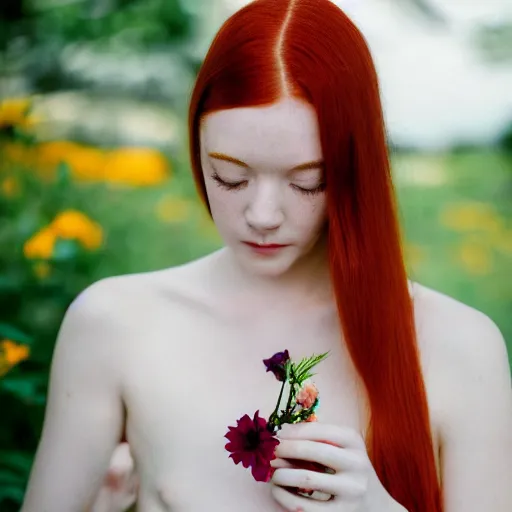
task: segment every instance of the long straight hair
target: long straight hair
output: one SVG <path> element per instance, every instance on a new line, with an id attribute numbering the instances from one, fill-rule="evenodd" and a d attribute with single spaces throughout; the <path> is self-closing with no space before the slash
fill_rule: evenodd
<path id="1" fill-rule="evenodd" d="M 200 160 L 199 133 L 201 119 L 207 114 L 224 109 L 270 105 L 286 97 L 299 98 L 314 107 L 318 120 L 325 168 L 328 220 L 328 245 L 330 269 L 343 335 L 355 368 L 364 384 L 370 409 L 366 443 L 369 456 L 378 476 L 390 495 L 410 512 L 442 512 L 442 493 L 437 477 L 428 405 L 415 331 L 413 303 L 409 293 L 388 154 L 378 80 L 370 52 L 363 36 L 343 11 L 328 0 L 256 0 L 238 11 L 226 21 L 215 37 L 198 74 L 191 98 L 189 113 L 189 138 L 191 163 L 197 188 L 211 215 Z"/>

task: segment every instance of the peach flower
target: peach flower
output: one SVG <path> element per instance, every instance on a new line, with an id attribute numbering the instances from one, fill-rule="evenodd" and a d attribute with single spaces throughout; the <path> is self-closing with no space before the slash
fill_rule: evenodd
<path id="1" fill-rule="evenodd" d="M 308 409 L 312 407 L 318 395 L 318 390 L 315 385 L 316 384 L 311 383 L 307 383 L 302 387 L 297 396 L 296 399 L 297 404 L 301 405 L 303 408 Z"/>

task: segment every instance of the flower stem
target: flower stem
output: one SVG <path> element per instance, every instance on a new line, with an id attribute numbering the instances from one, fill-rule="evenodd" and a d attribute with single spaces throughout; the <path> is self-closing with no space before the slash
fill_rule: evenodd
<path id="1" fill-rule="evenodd" d="M 295 386 L 296 382 L 295 378 L 295 374 L 292 366 L 291 370 L 290 383 L 290 390 L 288 399 L 286 407 L 286 412 L 289 416 L 291 403 L 292 400 L 295 396 Z"/>
<path id="2" fill-rule="evenodd" d="M 284 389 L 284 387 L 286 382 L 286 378 L 283 382 L 280 392 L 275 409 L 271 415 L 270 417 L 270 421 L 273 421 L 277 413 L 281 400 Z"/>

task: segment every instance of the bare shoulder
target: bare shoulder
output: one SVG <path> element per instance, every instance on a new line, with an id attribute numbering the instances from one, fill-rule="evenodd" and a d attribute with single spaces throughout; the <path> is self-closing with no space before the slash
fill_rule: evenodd
<path id="1" fill-rule="evenodd" d="M 65 313 L 56 342 L 53 360 L 53 371 L 58 373 L 67 372 L 69 368 L 75 368 L 68 362 L 76 358 L 76 354 L 80 354 L 80 359 L 85 366 L 112 377 L 120 375 L 119 370 L 120 358 L 115 355 L 124 352 L 128 345 L 130 330 L 136 320 L 137 302 L 142 300 L 141 295 L 145 278 L 140 275 L 129 275 L 104 278 L 91 284 L 75 297 Z"/>
<path id="2" fill-rule="evenodd" d="M 512 393 L 510 369 L 506 343 L 500 329 L 487 315 L 444 294 L 414 282 L 413 290 L 418 338 L 420 346 L 430 359 L 427 368 L 436 401 L 433 405 L 439 413 L 441 430 L 445 441 L 461 434 L 466 425 L 471 422 L 474 426 L 477 422 L 512 423 Z M 506 420 L 498 417 L 511 416 Z M 493 413 L 489 407 L 495 407 Z"/>
<path id="3" fill-rule="evenodd" d="M 203 257 L 184 264 L 159 270 L 106 277 L 91 284 L 78 295 L 70 306 L 70 311 L 76 310 L 88 316 L 92 316 L 98 319 L 105 317 L 112 319 L 122 315 L 127 321 L 126 313 L 145 312 L 143 306 L 153 299 L 167 299 L 184 294 L 193 294 L 207 261 L 209 257 Z"/>
<path id="4" fill-rule="evenodd" d="M 144 283 L 147 279 L 144 274 L 130 274 L 103 278 L 91 284 L 78 294 L 69 307 L 67 314 L 75 319 L 85 318 L 86 320 L 109 321 L 113 320 L 119 315 L 126 312 L 134 302 L 135 294 L 144 289 Z"/>
<path id="5" fill-rule="evenodd" d="M 457 363 L 459 366 L 465 362 L 469 364 L 482 364 L 482 357 L 486 358 L 488 363 L 503 364 L 508 355 L 504 339 L 498 327 L 491 318 L 482 312 L 445 294 L 417 283 L 413 283 L 412 291 L 415 307 L 416 325 L 419 337 L 436 351 L 441 353 L 448 363 Z"/>
<path id="6" fill-rule="evenodd" d="M 211 254 L 183 264 L 159 270 L 115 276 L 104 278 L 90 285 L 77 296 L 69 308 L 67 315 L 82 318 L 86 321 L 96 321 L 114 327 L 132 326 L 140 321 L 152 310 L 161 306 L 167 307 L 172 304 L 175 306 L 200 305 L 208 302 L 210 295 L 207 284 L 208 276 L 212 266 L 211 261 L 216 256 Z"/>

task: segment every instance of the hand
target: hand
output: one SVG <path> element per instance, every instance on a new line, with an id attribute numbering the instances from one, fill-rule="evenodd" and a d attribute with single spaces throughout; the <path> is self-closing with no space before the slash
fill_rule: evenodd
<path id="1" fill-rule="evenodd" d="M 286 510 L 292 512 L 313 512 L 330 510 L 334 512 L 385 512 L 392 509 L 391 505 L 396 503 L 381 484 L 368 456 L 364 440 L 358 432 L 350 428 L 316 422 L 287 425 L 276 435 L 280 441 L 275 451 L 276 459 L 270 462 L 275 469 L 271 481 L 273 498 Z M 298 489 L 317 491 L 328 498 L 315 499 L 315 491 L 310 499 L 297 494 Z"/>
<path id="2" fill-rule="evenodd" d="M 103 481 L 103 484 L 89 512 L 124 512 L 135 503 L 137 497 L 138 485 L 138 476 L 136 472 L 128 443 L 124 442 L 117 446 L 112 456 L 108 470 Z"/>

